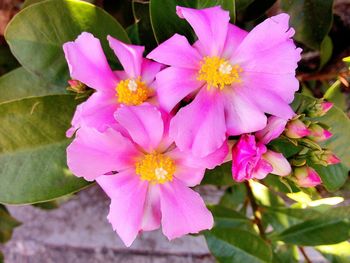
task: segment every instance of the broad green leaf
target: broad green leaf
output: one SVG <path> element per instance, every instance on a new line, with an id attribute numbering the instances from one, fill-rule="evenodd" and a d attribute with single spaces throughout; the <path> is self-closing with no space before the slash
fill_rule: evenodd
<path id="1" fill-rule="evenodd" d="M 297 247 L 293 245 L 288 245 L 284 244 L 282 245 L 278 245 L 273 251 L 273 263 L 296 263 L 300 262 L 299 257 L 298 251 Z"/>
<path id="2" fill-rule="evenodd" d="M 46 0 L 25 0 L 25 1 L 22 6 L 22 10 L 23 9 L 31 5 L 41 2 L 45 1 Z"/>
<path id="3" fill-rule="evenodd" d="M 237 13 L 238 19 L 243 22 L 255 20 L 263 16 L 273 5 L 276 1 L 276 0 L 257 0 L 253 1 L 247 6 L 244 9 Z"/>
<path id="4" fill-rule="evenodd" d="M 320 47 L 320 64 L 319 68 L 322 68 L 330 59 L 332 55 L 333 50 L 333 46 L 332 39 L 327 35 L 323 40 Z"/>
<path id="5" fill-rule="evenodd" d="M 56 94 L 63 94 L 67 93 L 66 89 L 62 87 L 52 84 L 43 79 L 42 79 L 31 73 L 22 67 L 14 70 L 0 77 L 0 103 L 31 97 L 42 96 Z"/>
<path id="6" fill-rule="evenodd" d="M 343 186 L 346 181 L 348 178 L 348 172 L 349 168 L 345 167 L 344 163 L 340 163 L 335 165 L 330 165 L 326 167 L 325 167 L 321 165 L 312 165 L 313 167 L 317 172 L 321 178 L 324 185 L 328 191 L 333 192 L 337 190 L 342 186 Z"/>
<path id="7" fill-rule="evenodd" d="M 272 254 L 271 247 L 263 240 L 258 236 L 250 232 L 234 228 L 229 229 L 223 228 L 215 228 L 205 233 L 205 237 L 210 251 L 216 258 L 220 263 L 236 263 L 247 262 L 252 263 L 271 262 L 272 258 Z"/>
<path id="8" fill-rule="evenodd" d="M 78 101 L 71 95 L 52 95 L 43 97 L 29 98 L 0 104 L 0 202 L 11 204 L 24 204 L 48 201 L 77 191 L 87 186 L 89 184 L 83 180 L 77 178 L 71 174 L 66 166 L 66 148 L 70 141 L 65 136 L 65 132 L 70 125 L 70 121 Z"/>
<path id="9" fill-rule="evenodd" d="M 340 218 L 330 218 L 324 217 L 305 221 L 301 223 L 294 225 L 278 234 L 271 236 L 271 240 L 279 240 L 289 244 L 292 244 L 304 246 L 314 246 L 328 244 L 333 244 L 341 242 L 346 240 L 350 238 L 350 225 L 349 220 L 345 220 Z"/>
<path id="10" fill-rule="evenodd" d="M 334 263 L 349 263 L 350 261 L 350 243 L 346 241 L 344 242 L 332 245 L 325 245 L 316 247 L 317 250 L 327 259 L 331 262 Z"/>
<path id="11" fill-rule="evenodd" d="M 53 83 L 64 85 L 69 77 L 68 67 L 64 57 L 62 46 L 65 42 L 74 40 L 80 34 L 84 31 L 90 32 L 101 40 L 107 55 L 110 59 L 115 58 L 107 43 L 106 36 L 110 35 L 119 39 L 125 42 L 129 42 L 127 34 L 117 21 L 103 10 L 95 6 L 85 2 L 70 0 L 48 0 L 30 6 L 24 9 L 15 16 L 8 25 L 5 35 L 5 37 L 13 53 L 18 60 L 27 70 L 40 76 Z"/>
<path id="12" fill-rule="evenodd" d="M 295 29 L 296 33 L 294 37 L 296 40 L 306 45 L 311 48 L 316 49 L 320 49 L 322 42 L 327 35 L 332 25 L 333 21 L 333 15 L 332 10 L 333 4 L 333 0 L 282 0 L 281 5 L 282 9 L 288 13 L 291 17 L 290 25 Z"/>
<path id="13" fill-rule="evenodd" d="M 227 162 L 211 170 L 207 169 L 203 180 L 200 184 L 209 184 L 221 186 L 233 185 L 234 183 L 232 176 L 232 164 L 231 162 Z"/>
<path id="14" fill-rule="evenodd" d="M 214 206 L 210 206 L 208 207 L 212 213 L 214 217 L 215 223 L 215 227 L 218 228 L 238 228 L 250 231 L 254 231 L 253 225 L 250 219 L 246 217 L 242 214 L 236 211 L 222 206 L 216 205 Z"/>
<path id="15" fill-rule="evenodd" d="M 138 31 L 139 37 L 140 45 L 144 45 L 147 53 L 157 46 L 157 44 L 153 31 L 150 18 L 150 6 L 149 2 L 139 2 L 134 0 L 132 3 L 133 12 Z"/>
<path id="16" fill-rule="evenodd" d="M 219 204 L 224 207 L 232 209 L 239 210 L 241 209 L 246 198 L 246 189 L 244 185 L 244 184 L 239 183 L 241 184 L 236 184 L 227 189 L 224 194 L 221 198 Z"/>
<path id="17" fill-rule="evenodd" d="M 186 36 L 190 42 L 193 42 L 195 38 L 192 30 L 188 23 L 184 20 L 179 18 L 176 13 L 176 6 L 181 6 L 200 9 L 214 6 L 219 5 L 226 10 L 230 11 L 231 21 L 235 21 L 235 4 L 234 0 L 168 0 L 150 0 L 150 7 L 151 21 L 155 36 L 159 44 L 164 41 L 176 33 Z"/>
<path id="18" fill-rule="evenodd" d="M 4 243 L 10 240 L 12 236 L 13 229 L 18 226 L 22 224 L 21 223 L 11 216 L 6 207 L 0 204 L 0 243 Z"/>

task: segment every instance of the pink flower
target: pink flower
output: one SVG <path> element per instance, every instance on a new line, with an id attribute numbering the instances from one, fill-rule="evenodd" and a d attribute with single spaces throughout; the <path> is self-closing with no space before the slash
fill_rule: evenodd
<path id="1" fill-rule="evenodd" d="M 307 126 L 300 120 L 299 119 L 296 119 L 289 121 L 286 127 L 285 134 L 287 137 L 295 139 L 302 138 L 307 136 L 311 133 Z"/>
<path id="2" fill-rule="evenodd" d="M 308 129 L 310 131 L 310 135 L 309 133 L 308 137 L 316 142 L 320 142 L 324 141 L 328 139 L 332 136 L 332 133 L 324 128 L 317 124 L 311 124 Z"/>
<path id="3" fill-rule="evenodd" d="M 322 182 L 321 179 L 315 170 L 308 166 L 301 166 L 303 167 L 298 167 L 294 169 L 294 176 L 295 174 L 297 184 L 302 187 L 313 187 L 320 184 Z"/>
<path id="4" fill-rule="evenodd" d="M 110 127 L 102 133 L 93 128 L 81 127 L 77 132 L 77 136 L 67 150 L 69 167 L 73 173 L 88 180 L 96 180 L 111 199 L 110 211 L 108 219 L 125 244 L 130 246 L 139 232 L 157 229 L 162 225 L 163 233 L 170 239 L 190 233 L 195 233 L 213 227 L 213 219 L 211 214 L 207 209 L 199 194 L 189 188 L 201 183 L 206 167 L 212 168 L 221 163 L 229 151 L 226 144 L 216 153 L 203 159 L 197 159 L 190 154 L 179 150 L 168 136 L 168 121 L 163 121 L 161 113 L 153 106 L 145 105 L 121 107 L 115 113 L 116 120 L 125 128 L 122 133 Z"/>
<path id="5" fill-rule="evenodd" d="M 229 12 L 222 10 L 219 6 L 200 10 L 181 7 L 177 7 L 177 14 L 188 21 L 196 33 L 198 40 L 191 46 L 185 37 L 176 34 L 151 52 L 147 57 L 171 66 L 157 74 L 156 80 L 159 87 L 157 91 L 160 105 L 169 112 L 184 98 L 189 96 L 194 98 L 190 104 L 180 109 L 172 121 L 170 131 L 170 136 L 175 139 L 176 143 L 181 150 L 191 150 L 197 156 L 206 156 L 219 148 L 226 139 L 226 135 L 238 135 L 263 129 L 266 125 L 266 118 L 265 113 L 288 119 L 294 115 L 293 111 L 288 104 L 293 100 L 295 92 L 299 86 L 295 73 L 301 50 L 296 48 L 291 38 L 294 34 L 294 30 L 288 26 L 289 15 L 281 14 L 268 19 L 257 26 L 249 33 L 229 23 Z"/>
<path id="6" fill-rule="evenodd" d="M 83 125 L 96 128 L 100 131 L 104 131 L 106 128 L 115 123 L 113 114 L 120 104 L 129 105 L 138 105 L 150 100 L 155 94 L 153 83 L 156 74 L 161 69 L 161 65 L 157 63 L 143 58 L 144 47 L 126 44 L 110 36 L 107 37 L 110 45 L 123 67 L 125 71 L 112 71 L 108 63 L 99 40 L 89 33 L 84 32 L 73 42 L 68 42 L 63 45 L 64 52 L 67 60 L 70 72 L 72 78 L 79 81 L 96 90 L 96 92 L 85 102 L 78 106 L 72 121 L 72 126 L 67 132 L 67 136 L 71 137 L 76 130 Z"/>
<path id="7" fill-rule="evenodd" d="M 282 176 L 285 176 L 291 173 L 291 167 L 287 159 L 282 154 L 267 149 L 265 145 L 278 137 L 283 133 L 286 122 L 285 120 L 271 116 L 273 117 L 269 117 L 267 126 L 262 130 L 253 135 L 242 135 L 239 140 L 232 149 L 232 173 L 234 180 L 240 182 L 244 180 L 248 180 L 253 178 L 258 179 L 263 179 L 270 173 Z"/>

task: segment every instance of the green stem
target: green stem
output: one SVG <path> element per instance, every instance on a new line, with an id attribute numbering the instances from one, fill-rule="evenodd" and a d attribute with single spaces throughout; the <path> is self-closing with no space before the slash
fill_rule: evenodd
<path id="1" fill-rule="evenodd" d="M 247 195 L 249 199 L 253 212 L 254 218 L 254 222 L 257 226 L 261 237 L 266 240 L 266 236 L 264 228 L 261 221 L 261 214 L 259 208 L 259 207 L 257 204 L 251 188 L 249 181 L 245 181 L 246 191 L 247 189 Z"/>

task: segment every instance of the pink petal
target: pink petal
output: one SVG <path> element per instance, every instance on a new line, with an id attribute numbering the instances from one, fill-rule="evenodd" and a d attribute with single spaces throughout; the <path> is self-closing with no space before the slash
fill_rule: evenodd
<path id="1" fill-rule="evenodd" d="M 242 87 L 242 93 L 245 93 L 247 97 L 250 96 L 250 100 L 253 101 L 256 106 L 263 112 L 282 118 L 287 119 L 291 119 L 295 114 L 290 105 L 286 102 L 279 96 L 273 92 L 261 89 L 254 87 Z M 251 96 L 252 93 L 255 96 Z"/>
<path id="2" fill-rule="evenodd" d="M 156 48 L 149 54 L 148 54 L 147 58 L 152 59 L 160 63 L 177 67 L 190 69 L 194 69 L 199 70 L 199 63 L 202 59 L 202 58 L 196 49 L 195 49 L 190 45 L 185 37 L 178 34 L 176 34 L 161 44 Z"/>
<path id="3" fill-rule="evenodd" d="M 257 163 L 257 164 L 252 174 L 252 177 L 259 180 L 264 178 L 270 173 L 273 171 L 273 168 L 271 164 L 266 161 L 262 159 L 260 159 Z"/>
<path id="4" fill-rule="evenodd" d="M 266 161 L 272 165 L 273 169 L 271 173 L 281 176 L 286 176 L 290 174 L 291 172 L 291 166 L 288 161 L 283 155 L 283 154 L 268 150 L 263 156 L 263 157 Z"/>
<path id="5" fill-rule="evenodd" d="M 107 38 L 109 42 L 110 46 L 119 60 L 127 74 L 128 74 L 129 78 L 136 78 L 140 76 L 141 76 L 141 66 L 143 61 L 143 57 L 144 47 L 142 46 L 132 45 L 126 44 L 110 36 L 107 37 Z"/>
<path id="6" fill-rule="evenodd" d="M 191 233 L 197 233 L 203 230 L 213 228 L 213 217 L 206 207 L 200 195 L 186 186 L 175 178 L 171 183 L 165 184 L 160 186 L 161 200 L 162 224 L 164 234 L 169 240 Z"/>
<path id="7" fill-rule="evenodd" d="M 176 169 L 174 176 L 185 184 L 186 186 L 193 187 L 199 184 L 202 180 L 205 172 L 205 167 L 203 166 L 199 166 L 196 162 L 193 166 L 188 163 L 189 158 L 190 159 L 194 157 L 188 152 L 182 152 L 177 148 L 175 148 L 175 149 L 165 154 L 175 161 Z"/>
<path id="8" fill-rule="evenodd" d="M 69 168 L 76 176 L 85 178 L 85 179 L 90 181 L 111 171 L 120 171 L 134 165 L 135 158 L 139 155 L 139 153 L 134 146 L 128 139 L 124 137 L 118 132 L 110 128 L 103 133 L 101 133 L 91 128 L 83 127 L 78 130 L 76 137 L 67 149 L 67 163 Z"/>
<path id="9" fill-rule="evenodd" d="M 230 58 L 246 36 L 249 33 L 232 24 L 229 24 L 228 27 L 227 35 L 225 43 L 223 50 L 222 57 L 226 58 Z"/>
<path id="10" fill-rule="evenodd" d="M 203 84 L 196 80 L 197 71 L 193 70 L 171 67 L 165 69 L 158 73 L 156 81 L 157 93 L 160 105 L 163 109 L 169 112 L 185 97 L 197 89 Z"/>
<path id="11" fill-rule="evenodd" d="M 141 79 L 149 86 L 155 79 L 156 75 L 161 69 L 163 67 L 162 64 L 148 60 L 149 59 L 143 59 L 141 70 Z"/>
<path id="12" fill-rule="evenodd" d="M 267 121 L 267 125 L 264 129 L 259 131 L 255 133 L 255 136 L 261 143 L 266 144 L 279 137 L 283 132 L 285 128 L 287 121 L 285 119 L 273 116 L 270 116 Z"/>
<path id="13" fill-rule="evenodd" d="M 110 211 L 107 217 L 113 228 L 118 234 L 126 246 L 130 246 L 133 242 L 141 229 L 142 220 L 144 212 L 144 206 L 148 187 L 148 183 L 141 180 L 137 175 L 133 174 L 133 170 L 128 170 L 115 175 L 107 175 L 99 178 L 98 183 L 110 197 L 111 199 Z"/>
<path id="14" fill-rule="evenodd" d="M 63 48 L 70 72 L 72 78 L 80 81 L 88 86 L 98 90 L 113 90 L 115 87 L 118 80 L 109 66 L 101 45 L 99 40 L 89 33 L 83 31 L 74 42 L 68 42 L 63 45 Z"/>
<path id="15" fill-rule="evenodd" d="M 144 208 L 144 213 L 142 221 L 142 231 L 151 231 L 159 228 L 161 223 L 161 219 L 160 200 L 160 192 L 159 185 L 154 184 L 156 185 L 149 185 L 145 203 Z"/>
<path id="16" fill-rule="evenodd" d="M 227 34 L 227 30 L 230 18 L 228 11 L 224 11 L 221 7 L 218 6 L 199 10 L 197 9 L 188 8 L 177 6 L 176 10 L 179 17 L 187 20 L 194 30 L 200 42 L 202 47 L 206 48 L 207 55 L 212 56 L 221 55 L 225 42 Z"/>
<path id="17" fill-rule="evenodd" d="M 220 93 L 215 91 L 210 93 L 206 89 L 202 89 L 197 95 L 193 102 L 191 102 L 188 106 L 181 108 L 172 120 L 170 126 L 170 137 L 174 139 L 178 147 L 183 151 L 192 151 L 193 155 L 200 157 L 204 157 L 218 150 L 226 139 L 225 131 L 226 132 L 224 111 L 222 97 Z"/>
<path id="18" fill-rule="evenodd" d="M 161 142 L 164 130 L 164 126 L 161 114 L 157 109 L 157 108 L 151 105 L 145 104 L 138 106 L 123 106 L 118 109 L 115 114 L 116 120 L 127 130 L 134 142 L 141 146 L 144 150 L 149 151 L 155 150 L 160 143 Z"/>
<path id="19" fill-rule="evenodd" d="M 96 128 L 97 130 L 102 132 L 116 122 L 113 116 L 114 113 L 117 109 L 118 105 L 115 96 L 113 95 L 97 91 L 92 95 L 91 95 L 88 100 L 78 106 L 75 114 L 72 121 L 72 130 L 75 130 L 82 126 L 88 126 L 86 127 Z"/>
<path id="20" fill-rule="evenodd" d="M 252 102 L 252 98 L 247 96 L 243 92 L 238 89 L 241 87 L 237 87 L 237 89 L 233 90 L 226 90 L 224 97 L 224 104 L 226 120 L 227 133 L 230 135 L 239 135 L 244 133 L 248 133 L 256 131 L 263 129 L 266 125 L 267 118 L 263 112 Z"/>
<path id="21" fill-rule="evenodd" d="M 278 74 L 258 72 L 242 71 L 242 86 L 247 87 L 251 90 L 261 89 L 262 91 L 272 93 L 279 96 L 281 98 L 287 103 L 291 103 L 294 99 L 295 92 L 299 89 L 299 81 L 295 78 L 295 73 L 285 74 L 282 75 Z"/>
<path id="22" fill-rule="evenodd" d="M 168 153 L 171 157 L 180 161 L 183 165 L 188 167 L 203 168 L 212 169 L 221 164 L 222 164 L 227 157 L 228 156 L 229 148 L 228 143 L 225 141 L 221 147 L 216 151 L 213 153 L 202 158 L 196 157 L 191 154 L 191 152 L 185 152 L 181 151 L 177 148 Z"/>

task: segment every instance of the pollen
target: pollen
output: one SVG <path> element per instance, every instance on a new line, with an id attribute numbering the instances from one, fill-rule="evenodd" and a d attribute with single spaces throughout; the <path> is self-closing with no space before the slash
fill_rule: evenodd
<path id="1" fill-rule="evenodd" d="M 116 88 L 116 95 L 119 103 L 120 103 L 131 106 L 143 104 L 142 103 L 147 100 L 150 95 L 151 95 L 150 90 L 143 81 L 142 82 L 140 77 L 136 79 L 129 79 L 123 80 L 119 82 Z"/>
<path id="2" fill-rule="evenodd" d="M 214 56 L 212 57 L 204 57 L 200 63 L 201 67 L 199 71 L 197 76 L 197 80 L 202 81 L 206 81 L 208 90 L 212 87 L 217 88 L 221 90 L 226 86 L 228 86 L 234 83 L 241 83 L 240 73 L 242 72 L 242 68 L 238 65 L 234 65 L 230 64 L 227 60 Z"/>
<path id="3" fill-rule="evenodd" d="M 163 184 L 169 181 L 172 181 L 175 170 L 175 164 L 173 160 L 167 156 L 154 152 L 156 153 L 146 154 L 143 159 L 136 163 L 136 174 L 139 175 L 142 180 L 148 181 L 154 184 Z"/>

